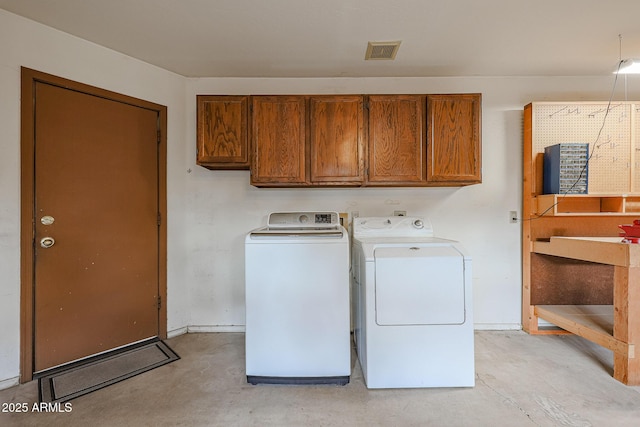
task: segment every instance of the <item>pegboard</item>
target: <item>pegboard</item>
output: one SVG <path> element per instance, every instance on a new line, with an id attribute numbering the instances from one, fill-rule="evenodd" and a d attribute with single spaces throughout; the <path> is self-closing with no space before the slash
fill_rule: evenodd
<path id="1" fill-rule="evenodd" d="M 596 103 L 557 103 L 534 103 L 532 148 L 534 156 L 538 153 L 543 153 L 545 148 L 559 143 L 589 143 L 588 194 L 607 194 L 630 193 L 640 191 L 640 174 L 635 172 L 640 170 L 640 142 L 631 140 L 640 135 L 639 105 L 627 102 L 612 102 L 607 115 L 607 102 Z"/>
<path id="2" fill-rule="evenodd" d="M 632 143 L 632 154 L 631 169 L 632 185 L 631 192 L 636 193 L 640 193 L 640 105 L 635 104 L 631 106 L 632 116 L 632 124 L 633 122 L 631 139 Z"/>

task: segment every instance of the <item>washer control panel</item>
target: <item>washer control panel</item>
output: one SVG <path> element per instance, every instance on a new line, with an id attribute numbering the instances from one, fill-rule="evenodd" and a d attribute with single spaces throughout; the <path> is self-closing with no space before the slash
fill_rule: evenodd
<path id="1" fill-rule="evenodd" d="M 320 212 L 275 212 L 270 214 L 267 225 L 271 228 L 276 228 L 280 227 L 285 228 L 319 228 L 336 227 L 340 224 L 339 220 L 339 216 L 337 212 L 324 211 Z"/>

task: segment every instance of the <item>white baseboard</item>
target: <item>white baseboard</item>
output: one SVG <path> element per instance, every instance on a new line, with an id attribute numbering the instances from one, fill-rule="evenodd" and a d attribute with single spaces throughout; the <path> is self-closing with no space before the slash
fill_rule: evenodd
<path id="1" fill-rule="evenodd" d="M 188 333 L 211 333 L 230 332 L 234 333 L 239 332 L 245 332 L 245 325 L 189 325 L 172 330 L 167 332 L 167 337 L 171 338 Z"/>
<path id="2" fill-rule="evenodd" d="M 187 333 L 201 333 L 238 332 L 245 332 L 245 325 L 191 325 L 179 328 L 168 332 L 168 337 L 170 338 Z M 473 325 L 475 330 L 522 330 L 522 325 L 518 323 L 508 324 L 498 323 L 500 324 L 488 323 L 477 323 Z"/>
<path id="3" fill-rule="evenodd" d="M 168 338 L 172 338 L 177 336 L 182 335 L 188 332 L 188 328 L 187 326 L 172 330 L 167 332 L 167 336 Z"/>
<path id="4" fill-rule="evenodd" d="M 499 323 L 501 324 L 481 323 L 474 323 L 474 329 L 477 330 L 519 330 L 523 329 L 521 324 L 507 324 Z"/>
<path id="5" fill-rule="evenodd" d="M 245 332 L 245 325 L 191 325 L 187 328 L 189 333 L 200 333 L 233 332 Z"/>
<path id="6" fill-rule="evenodd" d="M 19 384 L 19 377 L 12 377 L 14 378 L 9 378 L 4 380 L 0 380 L 0 390 L 6 389 L 15 386 Z"/>

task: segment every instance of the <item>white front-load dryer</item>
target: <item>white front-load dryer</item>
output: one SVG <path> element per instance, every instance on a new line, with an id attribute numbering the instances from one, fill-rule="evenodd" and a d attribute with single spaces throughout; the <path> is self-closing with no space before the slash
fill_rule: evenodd
<path id="1" fill-rule="evenodd" d="M 471 259 L 457 241 L 435 238 L 429 222 L 421 218 L 401 217 L 354 218 L 353 230 L 352 276 L 355 305 L 355 328 L 354 335 L 358 357 L 367 388 L 470 387 L 475 385 L 474 338 L 471 298 Z"/>

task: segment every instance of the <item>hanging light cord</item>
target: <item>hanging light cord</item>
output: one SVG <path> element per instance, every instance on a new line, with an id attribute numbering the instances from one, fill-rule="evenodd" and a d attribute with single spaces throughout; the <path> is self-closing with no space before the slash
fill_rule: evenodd
<path id="1" fill-rule="evenodd" d="M 616 72 L 617 75 L 623 62 L 622 57 L 622 34 L 618 34 L 619 40 L 619 59 L 618 66 Z M 627 86 L 627 74 L 624 74 L 624 97 L 625 101 L 628 101 L 628 98 L 627 93 L 628 95 Z"/>

